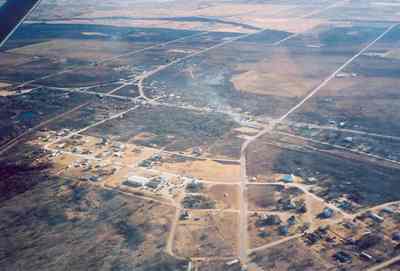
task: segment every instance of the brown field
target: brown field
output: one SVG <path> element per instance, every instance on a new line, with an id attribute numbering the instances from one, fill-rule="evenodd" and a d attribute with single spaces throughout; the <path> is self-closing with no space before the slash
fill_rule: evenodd
<path id="1" fill-rule="evenodd" d="M 112 175 L 105 178 L 103 182 L 104 184 L 104 186 L 115 188 L 120 186 L 122 182 L 126 180 L 128 177 L 132 169 L 125 167 L 121 167 L 123 168 L 118 168 L 116 172 Z"/>
<path id="2" fill-rule="evenodd" d="M 216 201 L 216 208 L 219 209 L 238 209 L 239 207 L 239 187 L 235 185 L 225 185 L 215 184 L 217 185 L 212 185 L 208 186 L 206 192 L 205 192 L 210 198 L 211 199 Z"/>
<path id="3" fill-rule="evenodd" d="M 112 170 L 114 167 L 118 172 L 119 167 L 108 164 L 106 164 L 102 161 L 96 161 L 92 160 L 87 162 L 91 165 L 91 169 L 85 168 L 78 166 L 84 159 L 70 154 L 62 154 L 54 159 L 53 160 L 55 169 L 59 170 L 61 176 L 75 180 L 81 178 L 87 178 L 103 170 L 106 171 Z M 101 177 L 99 181 L 103 182 L 110 176 L 106 175 Z M 123 171 L 119 173 L 123 175 Z"/>
<path id="4" fill-rule="evenodd" d="M 80 22 L 93 23 L 93 19 L 96 23 L 119 26 L 162 27 L 166 22 L 160 18 L 171 17 L 189 17 L 194 16 L 223 18 L 226 22 L 222 23 L 214 22 L 211 24 L 199 21 L 168 21 L 169 28 L 180 29 L 199 29 L 211 31 L 228 32 L 249 32 L 251 29 L 230 23 L 241 23 L 255 27 L 275 29 L 287 31 L 296 33 L 305 31 L 316 26 L 325 21 L 324 19 L 312 18 L 303 19 L 302 17 L 324 6 L 312 3 L 305 7 L 301 6 L 297 6 L 291 3 L 218 3 L 207 1 L 196 1 L 190 2 L 174 1 L 166 3 L 160 3 L 156 5 L 147 5 L 144 3 L 135 4 L 135 8 L 127 8 L 121 9 L 117 7 L 105 10 L 95 10 L 87 12 L 82 12 L 77 18 L 81 17 L 83 20 L 68 20 L 63 23 Z M 111 16 L 121 16 L 129 18 L 137 18 L 134 20 L 103 19 Z"/>
<path id="5" fill-rule="evenodd" d="M 238 183 L 240 180 L 240 165 L 237 163 L 225 163 L 217 162 L 212 160 L 196 159 L 190 159 L 183 162 L 164 162 L 159 166 L 154 169 L 158 170 L 195 178 L 213 182 L 232 183 Z"/>
<path id="6" fill-rule="evenodd" d="M 173 14 L 169 11 L 165 10 L 162 5 L 151 8 L 150 4 L 145 10 L 125 9 L 117 9 L 108 11 L 102 10 L 98 10 L 85 15 L 83 16 L 99 17 L 116 16 L 115 13 L 119 16 L 140 16 L 145 17 L 182 16 L 232 16 L 238 13 L 244 13 L 263 12 L 270 15 L 278 11 L 282 11 L 292 6 L 278 5 L 231 3 L 222 3 L 216 4 L 210 1 L 204 1 L 203 5 L 199 5 L 199 1 L 185 2 L 183 6 L 181 1 L 177 1 L 171 4 L 176 8 L 172 10 Z"/>
<path id="7" fill-rule="evenodd" d="M 25 46 L 10 50 L 11 53 L 22 54 L 30 56 L 43 56 L 60 58 L 58 57 L 77 59 L 87 61 L 97 61 L 114 57 L 117 55 L 140 49 L 146 46 L 146 44 L 142 44 L 119 41 L 118 42 L 114 41 L 82 40 L 57 39 Z"/>
<path id="8" fill-rule="evenodd" d="M 9 86 L 11 86 L 11 84 L 4 82 L 0 82 L 0 90 L 3 88 L 5 88 Z"/>
<path id="9" fill-rule="evenodd" d="M 130 269 L 141 268 L 145 269 L 151 267 L 155 270 L 168 266 L 174 270 L 184 270 L 185 263 L 165 255 L 163 251 L 166 243 L 171 221 L 174 215 L 174 209 L 157 203 L 124 196 L 116 192 L 101 190 L 80 182 L 71 182 L 59 179 L 52 181 L 47 181 L 37 186 L 27 193 L 16 197 L 2 204 L 0 209 L 1 217 L 1 224 L 5 227 L 0 234 L 0 249 L 5 253 L 2 259 L 2 267 L 6 270 L 36 270 L 40 269 L 53 270 L 65 269 L 84 270 L 98 270 L 107 266 L 111 269 L 120 269 L 122 265 Z"/>
<path id="10" fill-rule="evenodd" d="M 249 145 L 247 156 L 247 172 L 248 176 L 252 177 L 256 177 L 257 180 L 261 180 L 271 182 L 275 182 L 274 174 L 282 172 L 277 172 L 273 169 L 273 165 L 274 161 L 278 159 L 281 152 L 280 149 L 268 144 L 270 141 L 265 140 L 263 143 L 253 144 Z"/>
<path id="11" fill-rule="evenodd" d="M 221 138 L 217 140 L 205 150 L 204 156 L 209 158 L 218 159 L 235 159 L 239 160 L 241 152 L 241 147 L 244 141 L 243 136 L 250 134 L 254 134 L 257 130 L 245 127 L 241 127 L 233 131 L 228 133 Z"/>
<path id="12" fill-rule="evenodd" d="M 150 157 L 158 152 L 159 152 L 159 150 L 151 148 L 145 147 L 139 147 L 135 145 L 128 144 L 125 151 L 124 150 L 122 161 L 118 161 L 123 164 L 130 165 L 135 165 L 139 162 Z"/>
<path id="13" fill-rule="evenodd" d="M 308 122 L 326 124 L 330 121 L 344 122 L 346 127 L 352 129 L 390 135 L 396 135 L 400 134 L 398 105 L 399 99 L 397 88 L 400 82 L 398 78 L 398 70 L 399 60 L 396 56 L 396 45 L 399 41 L 399 30 L 395 28 L 362 55 L 356 59 L 341 72 L 341 74 L 332 80 L 314 97 L 305 104 L 302 109 L 293 115 L 290 119 Z"/>
<path id="14" fill-rule="evenodd" d="M 64 170 L 72 164 L 79 159 L 75 156 L 70 154 L 62 154 L 54 159 L 54 164 L 53 168 L 55 171 Z"/>
<path id="15" fill-rule="evenodd" d="M 11 86 L 9 85 L 4 83 L 0 83 L 0 93 L 0 97 L 5 97 L 15 95 L 15 92 L 14 91 L 2 90 L 1 88 L 4 87 Z"/>
<path id="16" fill-rule="evenodd" d="M 254 116 L 279 117 L 285 113 L 348 59 L 354 48 L 347 49 L 343 41 L 335 47 L 329 44 L 322 48 L 310 47 L 320 40 L 312 40 L 313 36 L 323 35 L 318 32 L 307 35 L 302 35 L 295 40 L 282 46 L 265 46 L 288 36 L 287 32 L 267 31 L 210 51 L 199 57 L 195 57 L 184 63 L 184 67 L 171 67 L 151 77 L 145 85 L 145 90 L 154 97 L 158 94 L 173 94 L 182 98 L 178 101 L 201 106 L 207 106 L 213 108 L 225 107 L 249 113 Z M 339 28 L 333 26 L 324 28 L 322 32 L 330 38 Z M 363 41 L 356 43 L 355 48 L 359 47 Z M 172 103 L 178 103 L 173 99 L 168 100 Z M 174 78 L 174 80 L 167 80 L 167 78 Z M 186 71 L 190 69 L 190 74 Z"/>
<path id="17" fill-rule="evenodd" d="M 82 19 L 78 18 L 64 21 L 65 20 L 58 20 L 53 22 L 65 24 L 84 24 L 88 25 L 92 24 L 101 25 L 109 25 L 117 27 L 123 27 L 154 28 L 160 28 L 166 24 L 166 20 L 154 18 L 148 19 L 136 19 L 132 20 L 120 19 L 110 19 L 104 18 L 98 17 L 100 18 L 88 19 Z M 219 23 L 215 22 L 211 24 L 198 21 L 199 22 L 193 21 L 180 21 L 168 20 L 168 29 L 182 30 L 203 31 L 222 32 L 239 33 L 244 34 L 253 32 L 254 30 L 238 25 L 234 25 L 223 23 Z M 249 26 L 252 28 L 258 26 Z"/>
<path id="18" fill-rule="evenodd" d="M 288 50 L 283 49 L 273 54 L 270 58 L 255 63 L 243 64 L 239 64 L 237 67 L 237 71 L 245 71 L 232 77 L 231 80 L 237 90 L 253 93 L 259 95 L 272 95 L 288 97 L 296 97 L 304 95 L 304 91 L 310 89 L 320 81 L 318 77 L 311 78 L 305 76 L 305 69 L 295 61 Z M 275 68 L 279 66 L 279 70 Z"/>
<path id="19" fill-rule="evenodd" d="M 295 239 L 264 250 L 258 251 L 251 254 L 251 261 L 264 270 L 275 271 L 303 270 L 306 271 L 323 271 L 328 270 L 331 266 L 327 264 L 315 253 L 311 249 L 307 247 L 301 239 Z"/>
<path id="20" fill-rule="evenodd" d="M 398 112 L 397 104 L 398 98 L 395 90 L 400 81 L 396 78 L 385 78 L 384 80 L 380 77 L 359 75 L 355 78 L 348 79 L 344 78 L 337 79 L 330 84 L 317 98 L 309 102 L 299 114 L 306 114 L 311 112 L 315 112 L 319 118 L 314 120 L 306 120 L 309 122 L 319 122 L 325 125 L 329 120 L 342 121 L 346 122 L 348 128 L 360 129 L 377 133 L 392 135 L 398 135 L 400 129 L 396 123 Z M 329 97 L 333 98 L 334 108 L 322 106 L 321 101 L 324 97 Z"/>
<path id="21" fill-rule="evenodd" d="M 114 25 L 149 27 L 161 27 L 165 25 L 165 20 L 157 20 L 157 18 L 168 17 L 188 17 L 192 16 L 217 17 L 226 17 L 226 21 L 231 22 L 248 24 L 252 26 L 261 28 L 274 27 L 284 27 L 283 18 L 281 24 L 268 22 L 259 18 L 271 17 L 276 14 L 280 14 L 285 15 L 285 11 L 295 7 L 290 5 L 256 4 L 258 3 L 220 3 L 216 4 L 212 2 L 185 2 L 177 1 L 168 4 L 151 5 L 142 4 L 143 7 L 128 8 L 122 9 L 116 8 L 109 10 L 96 10 L 80 15 L 84 18 L 97 18 L 97 22 Z M 175 29 L 186 29 L 203 30 L 225 32 L 238 32 L 245 33 L 251 31 L 251 29 L 227 23 L 219 23 L 215 22 L 211 24 L 205 22 L 195 21 L 168 21 L 168 27 Z M 119 16 L 147 18 L 146 20 L 102 20 L 101 17 L 109 17 L 112 16 Z M 87 23 L 94 23 L 88 20 Z"/>
<path id="22" fill-rule="evenodd" d="M 263 28 L 273 29 L 276 30 L 285 31 L 293 33 L 302 33 L 312 29 L 326 22 L 325 20 L 317 19 L 306 19 L 298 18 L 291 20 L 287 20 L 287 18 L 270 18 L 266 17 L 262 18 L 258 18 L 257 20 L 252 20 L 248 17 L 244 17 L 243 20 L 249 19 L 250 21 L 254 21 L 255 24 Z M 305 15 L 308 12 L 304 12 Z"/>
<path id="23" fill-rule="evenodd" d="M 287 188 L 282 185 L 253 185 L 249 184 L 248 187 L 248 193 L 247 197 L 249 206 L 249 210 L 255 210 L 253 211 L 262 210 L 266 210 L 275 211 L 277 210 L 278 200 L 282 198 L 289 198 L 296 199 L 304 193 L 300 189 L 294 188 Z"/>
<path id="24" fill-rule="evenodd" d="M 5 68 L 10 67 L 14 67 L 25 64 L 33 60 L 33 58 L 28 56 L 14 54 L 8 53 L 0 52 L 0 67 Z"/>
<path id="25" fill-rule="evenodd" d="M 224 212 L 213 213 L 197 211 L 190 211 L 191 218 L 188 220 L 181 221 L 177 226 L 174 243 L 174 251 L 178 257 L 227 257 L 235 255 L 237 247 L 237 235 L 238 217 L 236 213 Z"/>

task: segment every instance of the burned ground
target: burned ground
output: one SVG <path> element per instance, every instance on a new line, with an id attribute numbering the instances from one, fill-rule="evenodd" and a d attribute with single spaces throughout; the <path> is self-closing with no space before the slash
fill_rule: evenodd
<path id="1" fill-rule="evenodd" d="M 302 125 L 296 128 L 294 124 L 293 126 L 286 128 L 281 127 L 280 130 L 294 134 L 302 137 L 307 138 L 350 149 L 356 151 L 360 151 L 393 160 L 400 160 L 400 141 L 396 138 L 391 138 L 384 135 L 369 135 L 362 132 L 342 129 L 343 130 L 335 130 L 333 126 L 326 129 L 322 129 L 317 127 L 310 127 L 307 125 Z"/>
<path id="2" fill-rule="evenodd" d="M 72 93 L 61 91 L 54 91 L 43 88 L 38 88 L 28 93 L 12 96 L 0 97 L 0 117 L 1 121 L 0 128 L 0 144 L 4 143 L 22 133 L 48 119 L 55 116 L 70 110 L 90 100 L 92 97 L 88 96 L 84 94 Z"/>
<path id="3" fill-rule="evenodd" d="M 225 115 L 214 113 L 205 113 L 170 107 L 157 106 L 159 107 L 141 107 L 124 115 L 122 119 L 119 119 L 112 122 L 108 122 L 88 130 L 87 134 L 99 136 L 111 136 L 120 141 L 130 141 L 140 145 L 163 147 L 167 146 L 167 150 L 181 151 L 198 146 L 208 145 L 220 138 L 231 129 L 237 125 Z M 147 134 L 149 136 L 143 137 L 139 135 Z"/>
<path id="4" fill-rule="evenodd" d="M 381 25 L 371 27 L 366 25 L 343 28 L 333 25 L 329 25 L 311 31 L 289 41 L 283 46 L 275 47 L 263 39 L 264 33 L 257 34 L 231 44 L 205 53 L 201 56 L 194 57 L 149 77 L 145 85 L 145 94 L 152 97 L 167 94 L 169 103 L 189 103 L 198 107 L 203 106 L 226 109 L 232 111 L 238 111 L 249 112 L 255 115 L 264 115 L 270 117 L 277 117 L 282 115 L 327 77 L 368 42 L 377 37 L 385 28 Z"/>
<path id="5" fill-rule="evenodd" d="M 63 129 L 67 129 L 76 131 L 84 128 L 95 123 L 106 119 L 114 115 L 127 110 L 133 108 L 133 104 L 113 98 L 108 97 L 102 98 L 94 97 L 91 103 L 68 115 L 62 118 L 56 120 L 46 126 L 46 128 L 55 131 L 59 131 Z"/>

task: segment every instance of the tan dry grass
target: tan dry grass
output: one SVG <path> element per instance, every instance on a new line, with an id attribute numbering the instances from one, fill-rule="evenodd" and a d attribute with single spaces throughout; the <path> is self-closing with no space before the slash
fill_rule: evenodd
<path id="1" fill-rule="evenodd" d="M 191 211 L 192 218 L 199 219 L 196 221 L 193 219 L 182 221 L 178 224 L 176 231 L 174 243 L 174 251 L 178 256 L 187 257 L 212 257 L 217 256 L 222 257 L 235 255 L 237 248 L 237 238 L 238 216 L 236 213 L 225 212 L 215 213 L 211 213 L 199 211 Z"/>
<path id="2" fill-rule="evenodd" d="M 51 57 L 60 57 L 87 60 L 95 60 L 111 58 L 122 52 L 131 51 L 142 48 L 143 45 L 119 41 L 118 43 L 112 41 L 80 40 L 57 39 L 25 46 L 11 50 L 9 52 L 21 54 Z"/>
<path id="3" fill-rule="evenodd" d="M 163 163 L 157 170 L 168 172 L 185 176 L 197 178 L 209 181 L 228 183 L 236 183 L 240 182 L 240 164 L 224 164 L 220 163 L 210 160 L 197 160 L 193 161 L 189 161 L 177 163 Z"/>
<path id="4" fill-rule="evenodd" d="M 248 92 L 260 95 L 270 95 L 288 97 L 296 97 L 304 95 L 304 90 L 310 89 L 316 82 L 316 80 L 307 79 L 304 77 L 304 73 L 301 67 L 293 61 L 288 51 L 283 49 L 273 54 L 270 59 L 264 59 L 256 63 L 241 64 L 237 68 L 238 71 L 243 71 L 243 72 L 234 76 L 231 80 L 237 90 Z"/>

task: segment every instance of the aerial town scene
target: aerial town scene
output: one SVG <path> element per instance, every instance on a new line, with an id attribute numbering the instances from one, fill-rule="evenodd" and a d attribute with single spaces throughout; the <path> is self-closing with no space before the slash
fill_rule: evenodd
<path id="1" fill-rule="evenodd" d="M 0 48 L 0 271 L 337 271 L 400 271 L 400 0 L 41 0 L 8 22 L 15 28 Z M 7 19 L 0 16 L 0 32 L 5 30 Z M 6 5 L 13 0 L 0 0 L 0 5 Z"/>

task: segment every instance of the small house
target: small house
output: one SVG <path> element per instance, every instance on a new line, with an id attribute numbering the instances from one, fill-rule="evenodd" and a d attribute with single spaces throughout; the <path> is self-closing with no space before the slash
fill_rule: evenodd
<path id="1" fill-rule="evenodd" d="M 292 174 L 288 174 L 283 176 L 282 177 L 280 181 L 287 183 L 293 183 L 294 179 L 294 175 Z"/>
<path id="2" fill-rule="evenodd" d="M 320 218 L 327 219 L 332 217 L 334 213 L 333 209 L 332 209 L 328 207 L 326 207 L 319 215 Z"/>

